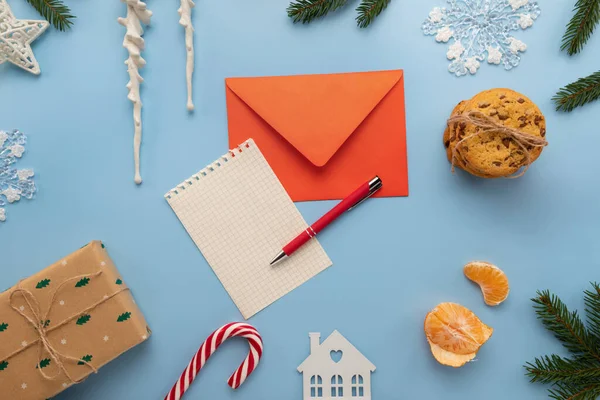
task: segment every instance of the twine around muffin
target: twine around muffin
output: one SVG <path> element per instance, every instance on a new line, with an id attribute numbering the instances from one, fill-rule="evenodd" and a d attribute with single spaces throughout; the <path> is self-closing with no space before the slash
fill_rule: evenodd
<path id="1" fill-rule="evenodd" d="M 450 117 L 447 122 L 449 128 L 452 129 L 451 125 L 455 123 L 469 123 L 480 129 L 458 141 L 452 149 L 451 171 L 455 171 L 456 160 L 459 153 L 459 147 L 468 140 L 476 136 L 486 133 L 497 133 L 503 135 L 512 140 L 521 147 L 526 157 L 525 167 L 517 174 L 506 177 L 512 179 L 523 176 L 532 163 L 531 158 L 531 154 L 528 148 L 534 147 L 539 148 L 547 146 L 548 142 L 545 138 L 526 133 L 517 129 L 509 127 L 497 122 L 492 118 L 479 111 L 470 111 L 465 113 Z"/>

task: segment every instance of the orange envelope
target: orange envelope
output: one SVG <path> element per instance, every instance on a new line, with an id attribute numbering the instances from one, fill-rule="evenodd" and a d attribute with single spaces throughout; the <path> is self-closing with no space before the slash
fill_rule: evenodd
<path id="1" fill-rule="evenodd" d="M 226 79 L 226 92 L 230 149 L 235 147 L 249 138 L 253 138 L 294 202 L 296 201 L 343 199 L 361 184 L 377 175 L 383 180 L 383 188 L 377 193 L 376 197 L 408 196 L 408 186 L 404 86 L 403 70 L 372 72 Z"/>

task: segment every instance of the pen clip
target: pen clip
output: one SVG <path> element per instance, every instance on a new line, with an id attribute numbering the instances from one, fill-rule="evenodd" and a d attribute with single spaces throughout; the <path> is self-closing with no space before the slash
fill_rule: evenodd
<path id="1" fill-rule="evenodd" d="M 378 191 L 382 188 L 382 180 L 377 176 L 369 182 L 369 186 L 370 188 L 369 193 L 355 204 L 348 209 L 348 211 L 350 211 L 371 197 Z"/>

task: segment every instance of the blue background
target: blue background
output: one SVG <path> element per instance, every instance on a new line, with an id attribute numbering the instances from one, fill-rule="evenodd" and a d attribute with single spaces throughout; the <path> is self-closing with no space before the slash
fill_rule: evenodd
<path id="1" fill-rule="evenodd" d="M 533 28 L 515 35 L 529 45 L 520 66 L 511 72 L 483 63 L 478 75 L 458 79 L 447 72 L 446 47 L 423 35 L 420 28 L 429 11 L 444 0 L 396 1 L 366 31 L 356 28 L 354 4 L 310 26 L 293 25 L 286 15 L 287 1 L 259 0 L 198 1 L 193 17 L 196 33 L 195 114 L 186 112 L 184 32 L 178 21 L 178 1 L 148 1 L 154 16 L 145 36 L 147 67 L 143 70 L 144 134 L 141 187 L 133 183 L 131 103 L 127 100 L 126 52 L 121 46 L 125 29 L 115 21 L 126 12 L 119 1 L 66 1 L 78 17 L 72 31 L 63 34 L 51 28 L 32 45 L 43 72 L 38 78 L 8 64 L 0 66 L 0 129 L 19 129 L 30 135 L 26 154 L 17 166 L 34 168 L 39 191 L 35 199 L 7 206 L 8 221 L 0 226 L 0 285 L 6 288 L 96 238 L 104 241 L 155 332 L 151 339 L 103 368 L 98 375 L 58 396 L 60 400 L 162 399 L 205 337 L 220 325 L 242 317 L 163 198 L 165 192 L 226 151 L 227 135 L 224 77 L 405 69 L 411 197 L 370 200 L 322 234 L 321 241 L 335 265 L 251 319 L 264 337 L 266 353 L 256 373 L 235 393 L 225 381 L 247 352 L 244 341 L 228 343 L 212 359 L 188 393 L 188 399 L 302 399 L 301 378 L 295 369 L 309 353 L 308 331 L 321 331 L 324 338 L 336 328 L 378 367 L 373 377 L 373 399 L 546 399 L 545 386 L 528 383 L 522 365 L 533 357 L 562 350 L 536 319 L 530 300 L 538 289 L 551 288 L 571 306 L 583 310 L 582 291 L 598 277 L 600 193 L 597 176 L 600 141 L 597 120 L 600 104 L 593 104 L 569 114 L 556 113 L 550 99 L 559 87 L 600 68 L 600 33 L 594 36 L 581 55 L 571 58 L 558 50 L 574 1 L 543 0 L 542 13 Z M 445 121 L 456 102 L 493 87 L 510 87 L 531 97 L 547 115 L 549 146 L 523 179 L 480 181 L 461 172 L 452 176 L 441 141 Z M 432 358 L 423 333 L 423 319 L 429 310 L 444 300 L 458 302 L 470 308 L 496 330 L 474 362 L 458 370 L 441 366 Z M 498 308 L 485 307 L 478 288 L 463 277 L 462 265 L 477 258 L 494 262 L 508 273 L 512 291 L 507 301 Z M 328 201 L 297 204 L 307 221 L 313 221 L 334 205 Z M 35 11 L 23 0 L 9 0 L 17 18 L 38 18 Z"/>

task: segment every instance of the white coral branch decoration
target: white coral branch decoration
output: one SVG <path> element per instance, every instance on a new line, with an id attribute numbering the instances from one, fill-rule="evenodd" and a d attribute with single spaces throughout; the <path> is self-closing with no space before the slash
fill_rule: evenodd
<path id="1" fill-rule="evenodd" d="M 180 18 L 179 22 L 185 29 L 185 41 L 187 58 L 186 63 L 186 75 L 188 96 L 187 103 L 187 109 L 190 111 L 194 110 L 194 107 L 192 95 L 192 80 L 194 69 L 194 39 L 193 35 L 194 31 L 193 24 L 191 19 L 192 15 L 192 10 L 195 6 L 195 3 L 191 0 L 181 0 L 181 5 L 178 11 Z"/>
<path id="2" fill-rule="evenodd" d="M 152 13 L 147 7 L 145 3 L 139 0 L 120 0 L 127 5 L 127 13 L 125 18 L 118 18 L 118 22 L 126 28 L 126 34 L 122 45 L 127 49 L 129 56 L 125 62 L 127 66 L 130 80 L 126 87 L 129 91 L 128 98 L 133 104 L 134 134 L 134 152 L 135 174 L 135 182 L 139 185 L 142 181 L 140 170 L 140 149 L 142 137 L 142 104 L 140 94 L 140 84 L 144 81 L 139 73 L 139 69 L 144 67 L 146 62 L 141 55 L 141 51 L 145 48 L 145 43 L 142 37 L 144 31 L 141 23 L 149 26 Z"/>

